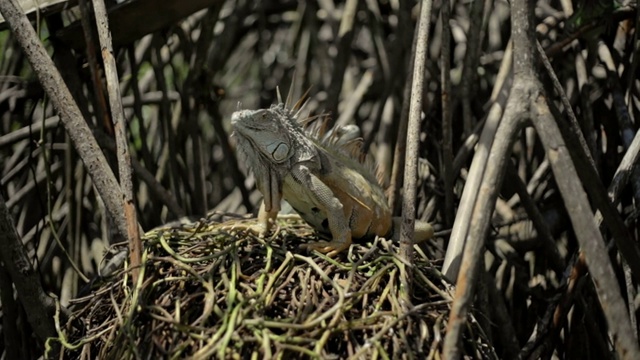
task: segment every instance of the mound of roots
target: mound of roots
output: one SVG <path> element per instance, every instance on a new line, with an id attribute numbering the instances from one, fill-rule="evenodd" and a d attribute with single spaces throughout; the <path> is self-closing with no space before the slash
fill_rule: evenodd
<path id="1" fill-rule="evenodd" d="M 331 259 L 317 253 L 306 255 L 296 249 L 301 243 L 318 239 L 311 228 L 295 217 L 280 218 L 272 238 L 261 239 L 244 230 L 254 220 L 231 220 L 221 224 L 205 219 L 191 224 L 155 229 L 144 236 L 143 266 L 138 284 L 133 285 L 126 265 L 109 277 L 95 284 L 89 295 L 74 300 L 70 307 L 71 317 L 61 329 L 59 341 L 63 344 L 61 358 L 110 359 L 195 357 L 200 358 L 399 358 L 403 357 L 438 358 L 451 296 L 449 289 L 436 268 L 438 262 L 427 257 L 428 249 L 415 249 L 412 306 L 403 306 L 400 294 L 400 268 L 402 263 L 397 254 L 397 245 L 380 237 L 371 243 L 353 245 L 348 252 Z M 464 352 L 474 358 L 492 357 L 490 348 L 482 338 L 482 332 L 470 325 L 464 344 Z"/>

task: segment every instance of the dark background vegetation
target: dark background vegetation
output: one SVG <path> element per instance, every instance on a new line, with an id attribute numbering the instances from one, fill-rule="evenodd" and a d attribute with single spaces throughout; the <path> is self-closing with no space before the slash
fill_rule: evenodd
<path id="1" fill-rule="evenodd" d="M 277 89 L 296 98 L 308 90 L 310 114 L 331 113 L 332 124 L 360 126 L 365 150 L 390 177 L 400 121 L 407 111 L 412 45 L 419 9 L 415 1 L 356 1 L 355 13 L 349 14 L 350 1 L 219 1 L 210 1 L 204 9 L 140 38 L 128 39 L 122 29 L 143 27 L 149 17 L 164 18 L 148 0 L 127 22 L 125 14 L 114 36 L 114 48 L 133 167 L 133 184 L 138 220 L 144 231 L 186 216 L 202 217 L 211 212 L 246 214 L 253 211 L 260 198 L 244 165 L 237 162 L 230 133 L 230 114 L 238 108 L 260 109 L 275 103 Z M 567 288 L 567 277 L 578 258 L 578 244 L 542 145 L 531 126 L 513 138 L 512 169 L 500 191 L 488 233 L 476 309 L 501 355 L 517 353 L 540 330 L 551 334 L 530 346 L 543 346 L 542 354 L 573 358 L 612 358 L 615 351 L 594 287 L 584 269 L 576 265 L 573 287 Z M 6 29 L 0 32 L 0 190 L 14 223 L 47 292 L 58 295 L 63 305 L 79 293 L 89 277 L 95 275 L 108 245 L 120 241 L 85 168 L 14 36 Z M 514 77 L 508 61 L 512 53 L 510 3 L 500 0 L 472 1 L 453 1 L 446 39 L 443 35 L 441 0 L 433 3 L 425 75 L 420 132 L 417 217 L 434 223 L 439 230 L 451 229 L 476 145 L 492 105 L 505 103 Z M 601 182 L 608 187 L 637 130 L 640 116 L 640 89 L 636 2 L 538 0 L 534 5 L 535 30 L 579 123 Z M 117 171 L 114 135 L 97 37 L 87 46 L 77 39 L 84 29 L 70 24 L 81 18 L 79 10 L 68 8 L 32 16 L 38 34 L 65 80 L 113 169 Z M 543 218 L 563 264 L 557 274 L 519 195 L 514 173 L 519 176 Z M 610 244 L 610 257 L 637 341 L 637 286 L 614 246 Z M 639 177 L 634 175 L 617 200 L 617 215 L 625 224 L 629 238 L 637 248 L 637 203 L 640 199 Z M 560 94 L 534 53 L 548 99 L 559 108 L 558 120 L 568 116 Z M 435 262 L 444 258 L 448 236 L 438 237 Z M 452 121 L 451 143 L 442 132 L 446 106 Z M 551 318 L 560 301 L 566 301 L 571 312 L 559 312 L 564 321 Z M 443 67 L 446 61 L 445 74 L 451 90 L 444 88 Z M 453 177 L 445 179 L 444 166 L 449 166 Z M 605 227 L 603 237 L 609 244 L 612 237 Z"/>

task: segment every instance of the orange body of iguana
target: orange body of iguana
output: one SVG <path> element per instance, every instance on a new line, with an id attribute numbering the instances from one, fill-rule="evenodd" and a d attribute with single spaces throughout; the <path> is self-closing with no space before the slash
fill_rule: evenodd
<path id="1" fill-rule="evenodd" d="M 298 115 L 281 103 L 268 109 L 236 111 L 231 118 L 238 149 L 245 157 L 256 178 L 258 188 L 264 196 L 256 231 L 263 236 L 269 232 L 270 224 L 280 210 L 280 200 L 285 199 L 302 218 L 320 232 L 330 235 L 333 240 L 316 242 L 305 245 L 308 249 L 317 250 L 332 256 L 348 248 L 353 239 L 377 236 L 392 236 L 401 219 L 393 217 L 382 187 L 368 166 L 361 161 L 359 139 L 348 141 L 336 135 L 338 130 L 306 132 L 298 122 Z M 433 229 L 428 223 L 417 221 L 415 241 L 425 240 L 433 236 Z"/>

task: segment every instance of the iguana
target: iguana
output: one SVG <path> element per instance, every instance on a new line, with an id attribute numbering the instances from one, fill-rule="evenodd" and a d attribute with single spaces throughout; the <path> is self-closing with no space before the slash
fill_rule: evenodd
<path id="1" fill-rule="evenodd" d="M 275 219 L 280 209 L 281 198 L 285 199 L 303 219 L 317 230 L 332 237 L 332 241 L 321 241 L 302 245 L 306 249 L 318 251 L 333 256 L 349 247 L 353 239 L 376 236 L 388 237 L 398 233 L 400 218 L 393 218 L 380 181 L 374 176 L 370 166 L 366 164 L 360 150 L 361 139 L 349 139 L 349 135 L 341 136 L 339 127 L 328 131 L 321 125 L 314 131 L 304 131 L 303 126 L 309 119 L 300 120 L 301 100 L 290 109 L 279 98 L 279 103 L 267 109 L 237 111 L 232 114 L 231 123 L 239 152 L 244 155 L 248 166 L 255 174 L 257 187 L 264 197 L 258 217 L 257 228 L 250 229 L 263 236 L 269 233 L 271 220 Z M 417 220 L 415 241 L 420 242 L 432 238 L 434 230 L 428 223 Z"/>

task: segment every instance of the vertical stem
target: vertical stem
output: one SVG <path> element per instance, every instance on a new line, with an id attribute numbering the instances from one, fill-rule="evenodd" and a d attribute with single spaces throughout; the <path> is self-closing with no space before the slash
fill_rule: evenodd
<path id="1" fill-rule="evenodd" d="M 93 0 L 96 22 L 104 65 L 109 100 L 117 146 L 117 155 L 120 184 L 122 191 L 122 198 L 130 253 L 130 259 L 132 270 L 132 279 L 134 286 L 137 282 L 141 257 L 141 242 L 138 230 L 138 225 L 132 187 L 131 172 L 131 161 L 124 117 L 124 112 L 122 107 L 118 76 L 112 46 L 111 35 L 108 25 L 108 20 L 104 0 Z"/>
<path id="2" fill-rule="evenodd" d="M 463 72 L 461 78 L 462 105 L 463 111 L 463 129 L 465 137 L 473 132 L 474 125 L 472 120 L 471 107 L 471 102 L 473 82 L 475 81 L 477 72 L 478 54 L 481 47 L 482 38 L 481 30 L 483 23 L 483 9 L 484 1 L 478 1 L 471 2 L 469 18 L 470 22 L 468 33 L 467 49 L 464 60 Z"/>
<path id="3" fill-rule="evenodd" d="M 450 35 L 451 31 L 449 26 L 450 14 L 450 4 L 449 0 L 444 0 L 441 7 L 442 30 L 441 49 L 441 75 L 442 93 L 441 97 L 442 109 L 443 162 L 443 174 L 445 198 L 445 219 L 447 227 L 452 225 L 454 217 L 454 199 L 453 186 L 454 180 L 452 171 L 453 169 L 453 147 L 452 124 L 450 96 L 451 91 L 450 70 Z"/>
<path id="4" fill-rule="evenodd" d="M 345 72 L 351 52 L 349 51 L 354 35 L 354 26 L 356 19 L 357 10 L 359 2 L 358 0 L 349 0 L 346 1 L 340 25 L 336 44 L 338 52 L 334 60 L 331 82 L 327 91 L 327 96 L 326 109 L 331 115 L 327 124 L 329 127 L 333 126 L 334 122 L 337 117 L 339 100 L 339 96 L 342 88 Z"/>
<path id="5" fill-rule="evenodd" d="M 406 308 L 410 306 L 411 282 L 412 273 L 410 268 L 405 264 L 411 264 L 413 253 L 413 243 L 415 216 L 416 186 L 419 139 L 423 89 L 424 73 L 429 32 L 431 10 L 432 4 L 431 0 L 426 0 L 421 2 L 420 18 L 418 22 L 418 32 L 410 105 L 407 138 L 407 148 L 404 177 L 404 183 L 401 232 L 400 241 L 400 255 L 405 261 L 401 267 L 401 286 L 400 295 L 402 304 Z"/>

